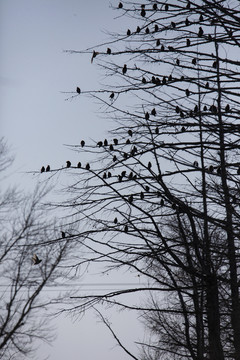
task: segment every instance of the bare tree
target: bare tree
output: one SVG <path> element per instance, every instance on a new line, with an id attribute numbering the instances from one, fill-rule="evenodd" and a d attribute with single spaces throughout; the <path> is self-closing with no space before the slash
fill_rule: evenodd
<path id="1" fill-rule="evenodd" d="M 46 208 L 42 209 L 42 203 L 47 191 L 39 188 L 32 194 L 25 194 L 15 188 L 2 191 L 0 195 L 0 222 L 1 226 L 0 247 L 0 274 L 1 278 L 0 293 L 0 358 L 5 359 L 17 359 L 29 357 L 34 354 L 35 345 L 39 344 L 39 340 L 50 342 L 55 337 L 49 322 L 50 306 L 59 296 L 59 290 L 57 284 L 63 282 L 69 276 L 64 265 L 71 248 L 67 238 L 63 239 L 57 228 L 56 221 L 52 219 Z M 2 138 L 0 145 L 0 168 L 1 176 L 4 177 L 4 172 L 12 162 L 5 142 Z M 55 292 L 46 292 L 47 289 L 55 289 Z"/>
<path id="2" fill-rule="evenodd" d="M 238 273 L 239 263 L 239 177 L 240 173 L 239 144 L 239 9 L 237 1 L 212 0 L 192 1 L 174 1 L 120 2 L 116 10 L 123 16 L 129 16 L 131 26 L 122 34 L 112 34 L 112 41 L 84 52 L 91 54 L 91 62 L 96 62 L 105 70 L 109 80 L 101 90 L 85 91 L 77 87 L 76 97 L 90 94 L 104 106 L 104 112 L 116 122 L 107 139 L 88 144 L 84 140 L 73 150 L 89 152 L 89 163 L 68 166 L 79 175 L 70 188 L 71 196 L 65 206 L 73 210 L 75 224 L 79 224 L 79 235 L 85 236 L 86 257 L 80 262 L 101 262 L 109 269 L 129 267 L 149 279 L 149 286 L 109 293 L 101 296 L 94 295 L 77 298 L 81 303 L 74 308 L 85 309 L 100 302 L 115 304 L 145 312 L 148 322 L 158 338 L 154 356 L 177 359 L 240 359 L 240 310 Z M 122 294 L 150 291 L 160 299 L 146 308 L 123 303 L 119 299 Z"/>

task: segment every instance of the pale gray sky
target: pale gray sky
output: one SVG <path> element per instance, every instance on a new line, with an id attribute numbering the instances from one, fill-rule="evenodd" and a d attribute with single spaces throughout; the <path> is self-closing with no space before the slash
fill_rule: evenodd
<path id="1" fill-rule="evenodd" d="M 100 139 L 104 137 L 109 122 L 97 116 L 98 106 L 91 101 L 80 97 L 72 101 L 64 101 L 68 97 L 61 92 L 75 91 L 77 85 L 86 90 L 95 88 L 102 75 L 90 62 L 90 56 L 70 55 L 62 51 L 66 49 L 83 49 L 106 40 L 107 36 L 102 30 L 121 28 L 125 30 L 127 25 L 113 19 L 118 14 L 109 8 L 109 0 L 0 0 L 0 134 L 5 137 L 16 156 L 14 171 L 11 176 L 11 182 L 19 184 L 24 188 L 32 188 L 34 184 L 34 176 L 25 174 L 26 172 L 40 169 L 42 165 L 49 164 L 53 167 L 62 167 L 69 158 L 77 160 L 77 155 L 70 152 L 62 144 L 77 144 L 83 139 L 93 138 Z M 58 337 L 50 349 L 46 346 L 40 347 L 37 354 L 37 359 L 42 360 L 49 354 L 49 360 L 72 360 L 111 359 L 122 360 L 128 358 L 115 346 L 115 342 L 103 325 L 96 322 L 96 317 L 89 313 L 85 318 L 72 324 L 70 320 L 62 317 L 56 321 Z M 141 331 L 133 315 L 121 313 L 117 321 L 119 332 L 124 335 L 125 344 L 132 344 L 133 339 L 140 340 Z M 116 314 L 110 311 L 109 315 L 116 319 Z M 116 5 L 118 1 L 111 1 Z"/>

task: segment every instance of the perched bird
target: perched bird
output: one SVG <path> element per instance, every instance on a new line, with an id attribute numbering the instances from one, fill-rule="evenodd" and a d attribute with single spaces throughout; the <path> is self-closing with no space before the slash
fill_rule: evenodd
<path id="1" fill-rule="evenodd" d="M 175 106 L 177 107 L 175 109 L 176 113 L 180 113 L 180 110 L 179 106 Z"/>
<path id="2" fill-rule="evenodd" d="M 171 24 L 172 28 L 174 29 L 176 27 L 176 23 L 172 21 Z"/>
<path id="3" fill-rule="evenodd" d="M 113 145 L 111 144 L 110 143 L 109 150 L 111 151 L 115 150 L 114 149 Z"/>
<path id="4" fill-rule="evenodd" d="M 155 32 L 158 32 L 159 28 L 157 24 L 155 24 L 154 29 Z"/>
<path id="5" fill-rule="evenodd" d="M 237 171 L 237 175 L 240 175 L 240 166 Z"/>
<path id="6" fill-rule="evenodd" d="M 41 173 L 45 172 L 45 168 L 46 167 L 42 166 L 41 171 Z"/>
<path id="7" fill-rule="evenodd" d="M 93 60 L 99 53 L 94 50 L 93 51 L 93 52 L 92 56 L 91 61 L 92 64 Z"/>
<path id="8" fill-rule="evenodd" d="M 78 87 L 76 87 L 76 91 L 79 95 L 81 93 L 81 89 Z"/>
<path id="9" fill-rule="evenodd" d="M 62 238 L 65 238 L 66 236 L 65 232 L 63 231 L 61 232 Z"/>
<path id="10" fill-rule="evenodd" d="M 211 164 L 208 169 L 209 172 L 212 173 L 214 169 L 214 168 Z"/>
<path id="11" fill-rule="evenodd" d="M 148 120 L 149 120 L 149 113 L 147 111 L 145 114 L 145 119 Z"/>
<path id="12" fill-rule="evenodd" d="M 109 179 L 112 175 L 110 171 L 108 173 L 108 177 Z"/>
<path id="13" fill-rule="evenodd" d="M 129 226 L 125 225 L 124 230 L 125 233 L 129 232 L 128 231 L 128 227 Z"/>
<path id="14" fill-rule="evenodd" d="M 112 92 L 109 97 L 111 98 L 109 99 L 113 99 L 115 95 L 114 92 Z"/>
<path id="15" fill-rule="evenodd" d="M 207 82 L 205 86 L 206 89 L 209 89 L 209 82 Z"/>
<path id="16" fill-rule="evenodd" d="M 81 168 L 81 162 L 78 162 L 77 167 L 80 168 Z"/>
<path id="17" fill-rule="evenodd" d="M 142 83 L 145 84 L 147 83 L 145 82 L 147 82 L 145 77 L 142 78 Z"/>
<path id="18" fill-rule="evenodd" d="M 156 109 L 154 107 L 151 112 L 151 115 L 156 116 Z"/>
<path id="19" fill-rule="evenodd" d="M 124 177 L 126 176 L 126 171 L 124 171 L 126 170 L 122 171 L 121 176 Z"/>
<path id="20" fill-rule="evenodd" d="M 118 145 L 118 139 L 114 138 L 113 141 L 115 145 Z"/>
<path id="21" fill-rule="evenodd" d="M 203 20 L 203 15 L 201 14 L 199 18 L 199 21 L 202 22 Z"/>
<path id="22" fill-rule="evenodd" d="M 33 265 L 36 265 L 42 262 L 42 259 L 39 259 L 37 255 L 35 253 L 32 258 Z"/>
<path id="23" fill-rule="evenodd" d="M 149 186 L 146 186 L 145 188 L 146 192 L 149 192 L 150 190 Z"/>
<path id="24" fill-rule="evenodd" d="M 185 92 L 187 97 L 189 97 L 190 93 L 189 89 L 186 89 Z"/>
<path id="25" fill-rule="evenodd" d="M 141 200 L 145 199 L 144 198 L 144 193 L 142 192 L 141 191 L 140 196 Z"/>
<path id="26" fill-rule="evenodd" d="M 188 26 L 189 26 L 189 21 L 187 17 L 185 20 L 185 25 Z"/>
<path id="27" fill-rule="evenodd" d="M 157 134 L 158 136 L 159 132 L 159 128 L 157 126 L 155 129 L 155 134 Z"/>
<path id="28" fill-rule="evenodd" d="M 164 45 L 161 46 L 161 51 L 164 51 L 165 47 L 164 49 Z"/>
<path id="29" fill-rule="evenodd" d="M 195 65 L 196 65 L 197 61 L 196 58 L 193 58 L 192 60 L 192 64 Z"/>
<path id="30" fill-rule="evenodd" d="M 145 29 L 145 33 L 148 34 L 149 34 L 150 31 L 148 27 Z"/>
<path id="31" fill-rule="evenodd" d="M 198 36 L 201 37 L 202 37 L 204 32 L 203 31 L 202 27 L 200 27 L 198 32 Z"/>
<path id="32" fill-rule="evenodd" d="M 198 167 L 198 162 L 196 161 L 194 161 L 193 164 L 194 167 Z"/>
<path id="33" fill-rule="evenodd" d="M 186 41 L 186 45 L 189 46 L 190 46 L 191 42 L 190 43 L 190 39 L 187 39 Z"/>
<path id="34" fill-rule="evenodd" d="M 85 170 L 89 170 L 90 169 L 90 165 L 91 164 L 87 163 L 85 168 L 87 169 Z"/>
<path id="35" fill-rule="evenodd" d="M 46 172 L 49 172 L 50 170 L 50 165 L 47 165 L 46 170 Z"/>
<path id="36" fill-rule="evenodd" d="M 123 4 L 120 2 L 119 1 L 118 7 L 119 9 L 123 8 Z"/>
<path id="37" fill-rule="evenodd" d="M 109 48 L 107 48 L 107 54 L 110 55 L 111 53 L 111 49 Z"/>
<path id="38" fill-rule="evenodd" d="M 180 64 L 180 61 L 181 60 L 177 59 L 176 62 L 176 63 L 179 67 Z"/>
<path id="39" fill-rule="evenodd" d="M 165 6 L 165 11 L 168 11 L 169 7 L 167 3 Z"/>
<path id="40" fill-rule="evenodd" d="M 156 41 L 156 46 L 160 46 L 160 40 L 158 38 Z"/>
<path id="41" fill-rule="evenodd" d="M 85 143 L 85 141 L 83 139 L 81 142 L 81 147 L 84 147 Z"/>
<path id="42" fill-rule="evenodd" d="M 117 160 L 117 158 L 115 154 L 113 157 L 113 162 L 116 162 Z"/>
<path id="43" fill-rule="evenodd" d="M 108 146 L 108 142 L 106 138 L 104 141 L 104 146 Z"/>
<path id="44" fill-rule="evenodd" d="M 230 107 L 228 103 L 225 108 L 225 111 L 228 112 L 230 111 Z"/>
<path id="45" fill-rule="evenodd" d="M 104 171 L 103 178 L 104 179 L 108 178 L 107 177 L 106 171 L 105 173 Z"/>
<path id="46" fill-rule="evenodd" d="M 142 8 L 141 12 L 141 16 L 144 17 L 146 16 L 146 12 L 144 8 Z"/>
<path id="47" fill-rule="evenodd" d="M 151 162 L 149 160 L 148 165 L 148 169 L 150 170 L 152 166 Z"/>
<path id="48" fill-rule="evenodd" d="M 128 135 L 132 137 L 133 134 L 131 129 L 128 130 Z"/>
<path id="49" fill-rule="evenodd" d="M 122 69 L 122 73 L 125 74 L 126 74 L 127 70 L 127 66 L 125 63 Z"/>
<path id="50" fill-rule="evenodd" d="M 154 3 L 153 6 L 153 10 L 155 10 L 156 12 L 157 8 L 157 3 Z"/>
<path id="51" fill-rule="evenodd" d="M 128 198 L 128 202 L 131 204 L 133 201 L 133 195 L 130 195 Z"/>
<path id="52" fill-rule="evenodd" d="M 160 204 L 162 206 L 164 206 L 164 201 L 165 200 L 161 199 Z"/>
<path id="53" fill-rule="evenodd" d="M 127 35 L 130 36 L 131 34 L 131 32 L 129 28 L 127 31 Z"/>
<path id="54" fill-rule="evenodd" d="M 187 129 L 183 126 L 182 125 L 181 132 L 185 132 L 186 130 Z"/>
<path id="55" fill-rule="evenodd" d="M 139 33 L 141 30 L 139 26 L 137 26 L 136 33 Z"/>
<path id="56" fill-rule="evenodd" d="M 116 216 L 114 219 L 114 224 L 117 224 L 118 220 Z"/>
<path id="57" fill-rule="evenodd" d="M 130 139 L 127 139 L 126 142 L 126 144 L 130 144 L 131 143 Z"/>
<path id="58" fill-rule="evenodd" d="M 103 146 L 103 142 L 101 141 L 100 140 L 97 144 L 97 146 L 102 147 Z"/>
<path id="59" fill-rule="evenodd" d="M 71 167 L 71 162 L 70 161 L 66 161 L 66 166 L 67 168 Z"/>

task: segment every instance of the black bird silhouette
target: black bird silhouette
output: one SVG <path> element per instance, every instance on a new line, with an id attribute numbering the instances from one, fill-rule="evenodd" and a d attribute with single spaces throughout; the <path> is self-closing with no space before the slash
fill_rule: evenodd
<path id="1" fill-rule="evenodd" d="M 203 15 L 201 14 L 199 18 L 199 21 L 202 22 L 203 20 Z"/>
<path id="2" fill-rule="evenodd" d="M 176 62 L 176 63 L 179 67 L 180 64 L 180 61 L 181 60 L 177 59 Z"/>
<path id="3" fill-rule="evenodd" d="M 164 201 L 165 200 L 161 199 L 160 204 L 162 206 L 164 206 Z"/>
<path id="4" fill-rule="evenodd" d="M 145 114 L 145 119 L 148 120 L 149 120 L 149 113 L 147 111 Z"/>
<path id="5" fill-rule="evenodd" d="M 128 231 L 128 227 L 129 226 L 125 225 L 124 230 L 125 233 L 129 232 Z"/>
<path id="6" fill-rule="evenodd" d="M 125 74 L 126 74 L 127 70 L 127 66 L 125 63 L 122 69 L 122 73 Z"/>
<path id="7" fill-rule="evenodd" d="M 108 173 L 108 177 L 109 179 L 112 175 L 110 171 Z"/>
<path id="8" fill-rule="evenodd" d="M 187 88 L 185 91 L 187 98 L 188 96 L 189 98 L 190 92 Z"/>
<path id="9" fill-rule="evenodd" d="M 150 31 L 148 27 L 145 29 L 145 33 L 148 34 L 149 34 Z"/>
<path id="10" fill-rule="evenodd" d="M 118 145 L 118 139 L 114 138 L 113 141 L 115 145 Z"/>
<path id="11" fill-rule="evenodd" d="M 111 144 L 110 143 L 109 150 L 111 151 L 115 150 L 114 149 L 113 145 Z"/>
<path id="12" fill-rule="evenodd" d="M 145 84 L 147 83 L 145 82 L 147 82 L 145 77 L 142 78 L 142 83 Z"/>
<path id="13" fill-rule="evenodd" d="M 196 58 L 193 58 L 192 60 L 192 64 L 195 65 L 196 65 L 197 61 Z"/>
<path id="14" fill-rule="evenodd" d="M 237 175 L 240 175 L 240 166 L 237 171 Z"/>
<path id="15" fill-rule="evenodd" d="M 153 5 L 153 10 L 155 10 L 156 12 L 157 8 L 157 4 L 155 2 Z"/>
<path id="16" fill-rule="evenodd" d="M 187 46 L 190 46 L 191 43 L 189 38 L 188 40 L 187 38 L 186 42 Z"/>
<path id="17" fill-rule="evenodd" d="M 127 35 L 130 36 L 131 34 L 131 32 L 129 28 L 127 31 Z"/>
<path id="18" fill-rule="evenodd" d="M 144 193 L 142 192 L 141 191 L 140 196 L 141 200 L 145 199 L 144 198 Z"/>
<path id="19" fill-rule="evenodd" d="M 194 161 L 193 164 L 194 167 L 198 167 L 198 162 L 196 161 Z"/>
<path id="20" fill-rule="evenodd" d="M 154 29 L 155 32 L 158 32 L 159 28 L 157 24 L 155 24 Z"/>
<path id="21" fill-rule="evenodd" d="M 161 51 L 164 51 L 164 45 L 161 46 Z"/>
<path id="22" fill-rule="evenodd" d="M 107 54 L 110 55 L 111 53 L 111 49 L 109 48 L 107 48 Z"/>
<path id="23" fill-rule="evenodd" d="M 45 168 L 46 167 L 42 166 L 41 171 L 41 173 L 45 172 Z"/>
<path id="24" fill-rule="evenodd" d="M 157 126 L 155 129 L 155 134 L 159 134 L 159 128 Z"/>
<path id="25" fill-rule="evenodd" d="M 151 112 L 151 115 L 156 116 L 156 109 L 154 107 Z"/>
<path id="26" fill-rule="evenodd" d="M 131 129 L 128 130 L 128 135 L 132 137 L 133 134 Z"/>
<path id="27" fill-rule="evenodd" d="M 169 7 L 167 3 L 165 6 L 165 11 L 168 11 Z"/>
<path id="28" fill-rule="evenodd" d="M 117 224 L 118 220 L 116 216 L 114 219 L 114 224 Z"/>
<path id="29" fill-rule="evenodd" d="M 50 165 L 47 165 L 46 170 L 46 172 L 49 172 L 50 170 Z"/>
<path id="30" fill-rule="evenodd" d="M 97 144 L 97 146 L 102 147 L 103 146 L 103 142 L 101 141 L 100 140 Z"/>
<path id="31" fill-rule="evenodd" d="M 76 91 L 79 95 L 81 93 L 81 89 L 78 87 L 76 87 Z"/>
<path id="32" fill-rule="evenodd" d="M 99 53 L 94 50 L 92 55 L 91 62 L 92 63 L 94 58 L 95 58 Z"/>
<path id="33" fill-rule="evenodd" d="M 150 170 L 152 166 L 151 162 L 148 162 L 148 169 Z"/>
<path id="34" fill-rule="evenodd" d="M 81 142 L 81 147 L 84 147 L 85 143 L 85 141 L 83 139 Z"/>
<path id="35" fill-rule="evenodd" d="M 158 38 L 156 41 L 156 46 L 160 46 L 160 40 Z"/>
<path id="36" fill-rule="evenodd" d="M 77 167 L 80 168 L 81 168 L 81 162 L 78 162 Z"/>
<path id="37" fill-rule="evenodd" d="M 144 17 L 145 17 L 146 13 L 145 9 L 143 7 L 141 11 L 141 16 Z"/>
<path id="38" fill-rule="evenodd" d="M 107 177 L 106 171 L 105 173 L 104 171 L 103 178 L 104 179 L 108 178 Z"/>
<path id="39" fill-rule="evenodd" d="M 62 238 L 65 238 L 66 236 L 65 232 L 63 231 L 61 232 Z"/>
<path id="40" fill-rule="evenodd" d="M 150 190 L 149 186 L 146 186 L 145 188 L 146 192 L 149 192 Z"/>
<path id="41" fill-rule="evenodd" d="M 90 168 L 90 164 L 88 162 L 86 165 L 86 170 L 89 170 Z"/>
<path id="42" fill-rule="evenodd" d="M 131 205 L 133 201 L 133 195 L 130 195 L 128 199 L 128 201 Z"/>
<path id="43" fill-rule="evenodd" d="M 139 26 L 138 25 L 136 31 L 138 34 L 141 30 Z"/>
<path id="44" fill-rule="evenodd" d="M 109 99 L 113 99 L 115 95 L 114 92 L 112 92 L 109 97 L 111 98 Z"/>
<path id="45" fill-rule="evenodd" d="M 189 22 L 188 18 L 186 18 L 185 23 L 186 26 L 189 26 Z"/>
<path id="46" fill-rule="evenodd" d="M 211 164 L 208 169 L 209 172 L 212 173 L 214 169 L 214 168 Z"/>
<path id="47" fill-rule="evenodd" d="M 123 4 L 120 2 L 119 1 L 118 7 L 119 9 L 123 8 Z"/>
<path id="48" fill-rule="evenodd" d="M 66 166 L 67 168 L 71 167 L 71 162 L 70 161 L 66 161 Z"/>
<path id="49" fill-rule="evenodd" d="M 113 157 L 113 162 L 116 162 L 117 160 L 117 158 L 115 154 Z"/>
<path id="50" fill-rule="evenodd" d="M 104 141 L 104 146 L 108 146 L 108 142 L 106 138 Z"/>
<path id="51" fill-rule="evenodd" d="M 202 27 L 200 27 L 198 32 L 198 36 L 201 37 L 202 37 L 204 32 L 203 31 Z"/>
<path id="52" fill-rule="evenodd" d="M 42 262 L 42 259 L 39 259 L 37 255 L 35 253 L 32 258 L 33 265 L 36 265 Z"/>
<path id="53" fill-rule="evenodd" d="M 225 108 L 225 111 L 228 112 L 230 111 L 230 107 L 228 103 Z"/>

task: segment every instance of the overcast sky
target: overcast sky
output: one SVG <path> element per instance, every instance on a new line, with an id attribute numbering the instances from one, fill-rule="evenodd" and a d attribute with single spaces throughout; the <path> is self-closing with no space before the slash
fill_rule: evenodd
<path id="1" fill-rule="evenodd" d="M 25 174 L 29 171 L 40 169 L 42 165 L 49 164 L 53 167 L 62 167 L 68 159 L 75 161 L 76 155 L 66 148 L 63 144 L 77 144 L 84 138 L 100 139 L 104 137 L 108 126 L 108 121 L 97 115 L 98 107 L 91 101 L 80 97 L 71 101 L 66 101 L 67 95 L 62 92 L 74 92 L 77 85 L 85 90 L 95 88 L 102 75 L 90 62 L 90 56 L 74 55 L 65 54 L 64 50 L 69 49 L 80 50 L 106 40 L 107 35 L 102 32 L 108 29 L 112 30 L 128 26 L 114 20 L 116 13 L 109 6 L 109 0 L 0 0 L 0 112 L 0 135 L 4 136 L 16 157 L 14 168 L 11 175 L 11 182 L 19 184 L 26 189 L 34 187 L 33 175 Z M 49 360 L 70 360 L 111 359 L 122 360 L 128 358 L 115 345 L 115 341 L 90 312 L 85 318 L 73 324 L 70 319 L 62 317 L 56 322 L 58 336 L 51 349 L 45 346 L 39 348 L 36 359 L 43 360 L 49 355 Z M 127 345 L 140 338 L 141 332 L 133 315 L 121 313 L 117 321 L 120 333 L 125 334 L 124 339 Z M 108 315 L 115 318 L 116 314 L 110 311 Z M 111 1 L 116 6 L 118 1 Z"/>

